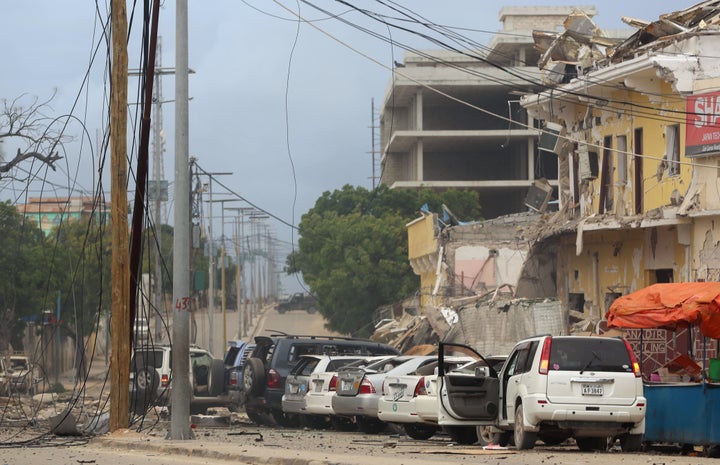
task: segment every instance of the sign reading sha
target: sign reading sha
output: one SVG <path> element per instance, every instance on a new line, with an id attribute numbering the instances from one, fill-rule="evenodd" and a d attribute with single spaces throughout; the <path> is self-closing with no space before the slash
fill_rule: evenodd
<path id="1" fill-rule="evenodd" d="M 713 92 L 704 94 L 692 96 L 687 99 L 686 106 L 686 146 L 685 155 L 689 157 L 706 155 L 713 153 L 720 152 L 720 92 Z"/>

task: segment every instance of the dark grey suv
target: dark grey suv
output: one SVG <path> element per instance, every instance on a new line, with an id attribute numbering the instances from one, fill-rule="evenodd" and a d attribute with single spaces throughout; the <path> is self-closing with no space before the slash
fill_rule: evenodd
<path id="1" fill-rule="evenodd" d="M 271 420 L 281 426 L 295 426 L 300 422 L 296 415 L 284 413 L 282 409 L 282 397 L 284 393 L 286 377 L 302 355 L 394 355 L 399 353 L 394 347 L 365 339 L 325 336 L 314 336 L 278 335 L 269 337 L 261 336 L 255 338 L 256 346 L 251 356 L 246 360 L 243 371 L 243 388 L 246 395 L 245 409 L 248 416 L 254 423 L 263 424 Z"/>

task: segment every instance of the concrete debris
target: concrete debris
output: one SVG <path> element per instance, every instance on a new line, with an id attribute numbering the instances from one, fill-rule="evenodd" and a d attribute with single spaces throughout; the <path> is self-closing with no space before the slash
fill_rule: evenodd
<path id="1" fill-rule="evenodd" d="M 705 30 L 711 26 L 720 24 L 720 1 L 712 0 L 699 3 L 684 10 L 661 15 L 657 21 L 647 21 L 633 18 L 623 17 L 622 20 L 627 24 L 639 30 L 624 41 L 608 49 L 607 56 L 613 62 L 618 62 L 634 56 L 644 49 L 652 48 L 658 45 L 664 45 L 667 41 L 676 39 L 680 36 Z"/>

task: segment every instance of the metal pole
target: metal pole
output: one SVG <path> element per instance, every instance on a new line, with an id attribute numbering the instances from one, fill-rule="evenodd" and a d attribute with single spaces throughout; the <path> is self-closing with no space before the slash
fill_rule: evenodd
<path id="1" fill-rule="evenodd" d="M 154 214 L 156 251 L 154 259 L 154 275 L 155 279 L 154 288 L 155 314 L 154 312 L 155 341 L 161 341 L 163 333 L 162 315 L 161 311 L 164 307 L 163 299 L 161 258 L 162 233 L 161 206 L 162 198 L 160 186 L 163 176 L 163 148 L 161 131 L 162 127 L 162 94 L 161 85 L 162 79 L 160 74 L 155 74 L 155 83 L 154 87 L 155 99 L 155 116 L 153 120 L 153 163 L 155 184 Z M 161 50 L 162 38 L 157 38 L 156 65 L 161 68 L 162 57 Z"/>
<path id="2" fill-rule="evenodd" d="M 190 288 L 189 262 L 190 248 L 190 184 L 188 144 L 189 140 L 188 69 L 188 0 L 176 0 L 176 30 L 175 143 L 175 184 L 173 275 L 173 353 L 172 360 L 173 388 L 171 392 L 172 411 L 170 437 L 174 440 L 191 439 L 190 418 L 189 342 Z"/>
<path id="3" fill-rule="evenodd" d="M 215 353 L 214 348 L 214 282 L 215 260 L 213 236 L 213 212 L 212 208 L 213 204 L 212 175 L 209 178 L 209 215 L 208 236 L 209 258 L 209 275 L 208 306 L 209 325 L 208 338 L 208 348 L 211 353 Z"/>
<path id="4" fill-rule="evenodd" d="M 224 221 L 224 208 L 222 208 L 221 217 L 221 288 L 221 306 L 223 318 L 223 341 L 222 350 L 224 351 L 227 345 L 227 329 L 226 327 L 227 323 L 226 310 L 225 267 L 225 250 Z M 223 202 L 220 206 L 224 206 Z"/>

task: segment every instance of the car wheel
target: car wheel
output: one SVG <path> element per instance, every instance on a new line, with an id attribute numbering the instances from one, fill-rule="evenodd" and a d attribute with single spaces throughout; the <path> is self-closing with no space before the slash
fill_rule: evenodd
<path id="1" fill-rule="evenodd" d="M 623 452 L 636 452 L 641 450 L 642 446 L 642 442 L 643 436 L 640 434 L 626 434 L 620 437 L 620 441 L 621 447 Z"/>
<path id="2" fill-rule="evenodd" d="M 478 439 L 477 444 L 484 446 L 488 445 L 492 443 L 496 443 L 496 438 L 497 434 L 492 431 L 490 426 L 476 426 L 476 434 Z"/>
<path id="3" fill-rule="evenodd" d="M 295 427 L 299 426 L 300 422 L 298 415 L 286 413 L 279 409 L 273 409 L 271 413 L 273 419 L 277 424 L 279 426 L 288 428 Z"/>
<path id="4" fill-rule="evenodd" d="M 208 377 L 208 394 L 212 397 L 217 397 L 224 391 L 225 373 L 225 367 L 223 359 L 212 359 L 210 369 L 210 373 Z"/>
<path id="5" fill-rule="evenodd" d="M 415 423 L 407 423 L 402 425 L 404 430 L 408 437 L 417 440 L 426 440 L 431 438 L 437 431 L 438 427 L 434 425 Z"/>
<path id="6" fill-rule="evenodd" d="M 477 430 L 475 426 L 443 426 L 443 430 L 450 436 L 453 441 L 459 444 L 469 445 L 478 442 L 478 437 Z"/>
<path id="7" fill-rule="evenodd" d="M 384 422 L 376 418 L 368 417 L 357 417 L 356 421 L 359 431 L 366 434 L 378 434 L 384 431 L 387 427 L 387 423 Z"/>
<path id="8" fill-rule="evenodd" d="M 515 444 L 518 450 L 526 450 L 534 448 L 537 436 L 535 432 L 530 432 L 525 430 L 523 407 L 520 403 L 515 411 L 514 438 Z"/>
<path id="9" fill-rule="evenodd" d="M 320 415 L 304 415 L 299 415 L 300 423 L 303 426 L 311 429 L 315 429 L 322 430 L 327 429 L 331 426 L 328 418 L 324 416 Z"/>
<path id="10" fill-rule="evenodd" d="M 607 450 L 607 437 L 581 437 L 576 439 L 577 447 L 582 451 L 602 451 Z"/>
<path id="11" fill-rule="evenodd" d="M 159 385 L 159 376 L 156 370 L 152 367 L 143 366 L 137 368 L 134 374 L 134 382 L 136 390 L 139 391 L 149 393 L 155 393 Z"/>
<path id="12" fill-rule="evenodd" d="M 247 395 L 257 395 L 261 394 L 266 381 L 265 374 L 265 368 L 261 359 L 255 357 L 251 357 L 246 360 L 243 370 L 243 389 Z"/>
<path id="13" fill-rule="evenodd" d="M 255 423 L 257 425 L 264 425 L 265 423 L 263 415 L 260 413 L 252 410 L 248 410 L 247 409 L 246 414 L 251 422 Z"/>
<path id="14" fill-rule="evenodd" d="M 330 422 L 333 428 L 338 431 L 345 432 L 349 432 L 357 430 L 357 425 L 351 418 L 338 416 L 330 416 Z"/>

